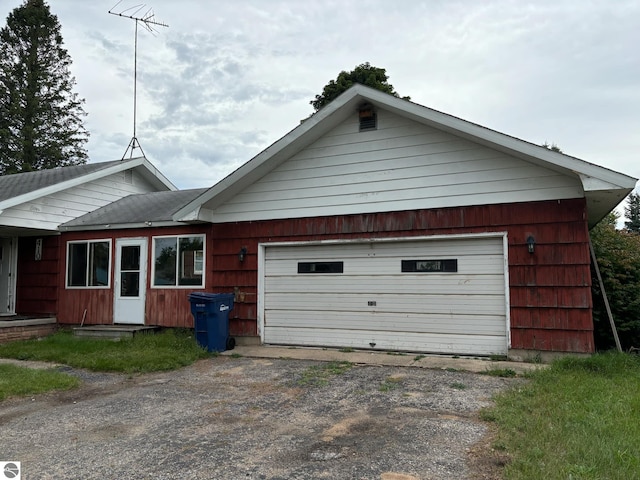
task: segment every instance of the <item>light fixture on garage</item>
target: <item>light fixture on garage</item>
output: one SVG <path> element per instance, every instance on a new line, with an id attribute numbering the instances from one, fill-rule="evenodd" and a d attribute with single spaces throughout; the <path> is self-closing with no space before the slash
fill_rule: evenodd
<path id="1" fill-rule="evenodd" d="M 245 257 L 247 253 L 247 248 L 243 246 L 240 250 L 238 254 L 238 257 L 240 262 L 244 262 Z"/>
<path id="2" fill-rule="evenodd" d="M 529 253 L 532 254 L 534 253 L 535 245 L 535 238 L 531 235 L 529 235 L 526 241 L 527 242 L 528 250 Z"/>

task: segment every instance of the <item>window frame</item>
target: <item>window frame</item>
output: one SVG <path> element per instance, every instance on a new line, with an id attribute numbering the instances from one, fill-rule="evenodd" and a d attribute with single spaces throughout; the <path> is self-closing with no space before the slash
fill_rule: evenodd
<path id="1" fill-rule="evenodd" d="M 401 273 L 416 274 L 439 274 L 458 273 L 458 258 L 444 258 L 440 259 L 434 258 L 429 259 L 421 259 L 401 260 Z M 419 263 L 428 264 L 433 264 L 438 263 L 438 268 L 434 269 L 423 268 L 419 268 Z M 411 269 L 408 267 L 412 265 Z"/>
<path id="2" fill-rule="evenodd" d="M 110 289 L 111 287 L 112 264 L 113 252 L 111 238 L 104 238 L 102 239 L 72 240 L 67 241 L 66 250 L 65 279 L 65 289 Z M 107 274 L 107 285 L 88 285 L 90 268 L 91 263 L 89 258 L 90 246 L 92 244 L 97 244 L 100 243 L 106 243 L 108 247 Z M 87 262 L 85 272 L 85 285 L 69 285 L 70 278 L 69 274 L 71 245 L 85 244 L 87 247 Z"/>
<path id="3" fill-rule="evenodd" d="M 304 275 L 329 275 L 344 274 L 344 261 L 297 261 L 297 274 Z M 316 268 L 320 265 L 329 268 L 325 271 L 319 270 Z"/>
<path id="4" fill-rule="evenodd" d="M 184 289 L 205 288 L 206 280 L 206 233 L 198 233 L 196 234 L 187 234 L 165 235 L 151 236 L 152 249 L 150 261 L 151 267 L 150 288 L 155 289 Z M 176 261 L 175 270 L 176 272 L 175 285 L 155 285 L 156 275 L 156 239 L 176 239 Z M 180 251 L 180 240 L 186 238 L 195 238 L 193 237 L 202 238 L 202 250 L 194 250 L 194 252 L 202 252 L 202 270 L 198 271 L 195 270 L 195 260 L 194 263 L 194 274 L 202 275 L 200 284 L 179 285 L 179 280 L 184 269 L 184 251 Z"/>

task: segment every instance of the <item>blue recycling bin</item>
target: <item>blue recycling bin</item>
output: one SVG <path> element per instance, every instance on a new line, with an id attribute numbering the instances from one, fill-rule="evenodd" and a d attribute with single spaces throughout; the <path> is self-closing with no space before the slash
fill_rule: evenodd
<path id="1" fill-rule="evenodd" d="M 234 301 L 234 294 L 216 294 L 205 292 L 193 292 L 189 294 L 189 299 L 194 320 L 194 328 L 196 340 L 199 345 L 211 352 L 213 351 L 220 352 L 227 350 L 232 350 L 235 346 L 235 340 L 229 336 L 229 311 L 233 309 Z"/>

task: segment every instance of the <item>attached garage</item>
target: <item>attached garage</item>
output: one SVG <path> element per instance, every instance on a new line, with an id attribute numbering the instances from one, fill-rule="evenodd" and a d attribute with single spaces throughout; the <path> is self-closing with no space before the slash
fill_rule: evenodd
<path id="1" fill-rule="evenodd" d="M 362 242 L 327 242 L 279 244 L 263 244 L 263 292 L 258 293 L 263 298 L 263 340 L 265 344 L 368 348 L 395 351 L 429 352 L 455 354 L 507 354 L 509 342 L 505 244 L 506 235 L 495 235 L 439 237 L 406 240 L 382 240 Z"/>
<path id="2" fill-rule="evenodd" d="M 230 333 L 251 343 L 340 347 L 475 355 L 504 354 L 521 359 L 539 352 L 594 352 L 594 346 L 588 229 L 596 224 L 635 187 L 636 179 L 357 84 L 172 216 L 175 222 L 212 223 L 207 291 L 236 293 Z"/>

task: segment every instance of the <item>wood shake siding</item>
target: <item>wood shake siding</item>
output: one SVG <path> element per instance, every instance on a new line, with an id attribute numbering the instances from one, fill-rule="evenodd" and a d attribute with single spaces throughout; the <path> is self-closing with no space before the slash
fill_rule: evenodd
<path id="1" fill-rule="evenodd" d="M 115 251 L 115 238 L 148 238 L 148 264 L 146 285 L 145 324 L 172 327 L 193 328 L 193 320 L 187 295 L 193 291 L 203 291 L 203 288 L 191 287 L 151 288 L 153 257 L 153 237 L 164 236 L 206 234 L 206 251 L 205 268 L 211 273 L 212 255 L 213 247 L 209 233 L 210 225 L 179 226 L 177 227 L 134 229 L 111 231 L 69 232 L 63 234 L 60 247 L 61 271 L 59 287 L 60 297 L 58 313 L 58 321 L 62 324 L 79 324 L 84 316 L 86 325 L 113 324 L 114 284 L 114 268 L 112 263 L 110 288 L 81 288 L 67 289 L 65 284 L 66 254 L 66 242 L 79 240 L 112 239 L 111 248 L 112 262 Z"/>
<path id="2" fill-rule="evenodd" d="M 236 305 L 231 315 L 231 335 L 257 335 L 257 257 L 258 243 L 334 239 L 383 238 L 507 231 L 508 237 L 511 348 L 580 352 L 594 351 L 592 318 L 590 264 L 584 199 L 563 200 L 370 214 L 217 224 L 213 226 L 212 240 L 215 247 L 211 266 L 213 274 L 206 290 L 217 292 L 236 292 Z M 531 235 L 535 238 L 535 253 L 528 253 L 526 238 Z M 248 255 L 242 264 L 236 255 L 242 246 L 247 246 Z"/>
<path id="3" fill-rule="evenodd" d="M 47 316 L 57 314 L 57 287 L 60 265 L 58 254 L 60 236 L 44 236 L 42 237 L 20 237 L 18 245 L 18 273 L 16 281 L 16 313 L 23 315 L 40 315 Z M 42 239 L 42 256 L 40 260 L 35 260 L 36 242 L 38 238 Z"/>

